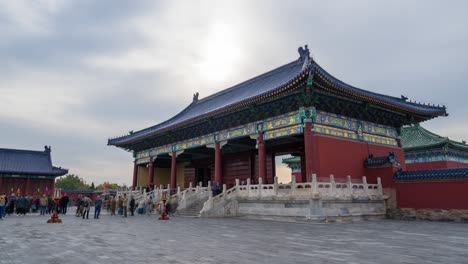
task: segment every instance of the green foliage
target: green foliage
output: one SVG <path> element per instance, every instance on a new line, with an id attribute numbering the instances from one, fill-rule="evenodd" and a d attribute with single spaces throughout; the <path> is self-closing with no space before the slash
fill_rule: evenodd
<path id="1" fill-rule="evenodd" d="M 96 186 L 96 190 L 104 190 L 104 184 L 108 184 L 107 185 L 107 189 L 109 190 L 110 189 L 117 189 L 123 187 L 121 186 L 116 183 L 112 183 L 106 182 L 103 184 L 100 184 Z"/>
<path id="2" fill-rule="evenodd" d="M 107 189 L 117 189 L 123 187 L 116 183 L 112 183 L 104 182 L 103 184 L 99 184 L 95 186 L 94 182 L 91 183 L 91 185 L 87 184 L 84 180 L 77 175 L 72 174 L 68 174 L 68 175 L 61 177 L 57 179 L 55 184 L 56 188 L 59 188 L 67 190 L 104 190 L 104 184 L 108 185 L 107 186 Z"/>
<path id="3" fill-rule="evenodd" d="M 69 190 L 90 190 L 90 186 L 81 178 L 77 175 L 72 174 L 68 174 L 68 175 L 61 177 L 56 180 L 55 187 L 58 188 Z"/>

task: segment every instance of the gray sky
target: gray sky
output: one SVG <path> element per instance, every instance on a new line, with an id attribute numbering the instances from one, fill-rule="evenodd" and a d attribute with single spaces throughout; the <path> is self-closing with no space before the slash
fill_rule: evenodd
<path id="1" fill-rule="evenodd" d="M 107 138 L 121 135 L 159 123 L 175 115 L 191 102 L 193 93 L 199 92 L 201 98 L 296 59 L 298 47 L 308 44 L 314 59 L 329 72 L 345 82 L 364 89 L 395 96 L 405 95 L 413 100 L 446 105 L 450 116 L 429 121 L 422 125 L 430 130 L 457 140 L 468 140 L 468 50 L 468 1 L 165 1 L 124 1 L 6 0 L 0 2 L 0 147 L 42 150 L 44 145 L 51 145 L 54 164 L 69 168 L 71 172 L 97 184 L 106 181 L 131 184 L 132 160 L 130 153 L 107 145 Z"/>

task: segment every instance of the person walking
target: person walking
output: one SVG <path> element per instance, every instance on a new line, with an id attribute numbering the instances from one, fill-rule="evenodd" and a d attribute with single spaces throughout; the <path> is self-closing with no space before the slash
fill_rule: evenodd
<path id="1" fill-rule="evenodd" d="M 52 214 L 53 212 L 54 206 L 54 202 L 51 196 L 49 194 L 48 196 L 48 214 Z"/>
<path id="2" fill-rule="evenodd" d="M 148 195 L 146 203 L 146 213 L 147 215 L 151 215 L 152 213 L 153 207 L 153 203 L 151 195 Z"/>
<path id="3" fill-rule="evenodd" d="M 48 202 L 48 200 L 45 194 L 43 194 L 43 196 L 40 200 L 40 215 L 45 215 L 47 210 Z"/>
<path id="4" fill-rule="evenodd" d="M 130 208 L 131 216 L 134 216 L 135 206 L 135 200 L 133 196 L 133 195 L 130 196 L 130 200 L 129 204 Z"/>
<path id="5" fill-rule="evenodd" d="M 96 200 L 95 202 L 95 206 L 94 219 L 99 219 L 99 217 L 103 201 L 101 197 L 99 196 L 101 195 L 98 195 Z"/>
<path id="6" fill-rule="evenodd" d="M 123 206 L 122 199 L 119 194 L 117 201 L 118 214 L 121 215 L 123 214 L 122 208 Z"/>
<path id="7" fill-rule="evenodd" d="M 69 198 L 65 192 L 63 198 L 62 196 L 59 203 L 60 203 L 61 208 L 61 212 L 64 216 L 67 212 L 67 209 L 69 201 Z"/>
<path id="8" fill-rule="evenodd" d="M 122 200 L 122 209 L 124 217 L 127 217 L 127 211 L 128 199 L 126 194 L 124 193 Z"/>
<path id="9" fill-rule="evenodd" d="M 111 197 L 110 201 L 111 203 L 111 216 L 115 215 L 116 208 L 116 204 L 117 202 L 116 197 Z"/>
<path id="10" fill-rule="evenodd" d="M 82 199 L 82 195 L 78 195 L 78 197 L 76 203 L 77 208 L 76 211 L 75 216 L 79 217 L 80 215 L 81 217 L 81 211 Z"/>
<path id="11" fill-rule="evenodd" d="M 91 199 L 87 196 L 86 195 L 83 199 L 83 210 L 82 217 L 84 220 L 86 215 L 86 219 L 89 219 L 89 214 L 91 203 Z"/>
<path id="12" fill-rule="evenodd" d="M 6 196 L 4 195 L 0 195 L 0 221 L 5 215 L 5 208 L 7 203 Z"/>

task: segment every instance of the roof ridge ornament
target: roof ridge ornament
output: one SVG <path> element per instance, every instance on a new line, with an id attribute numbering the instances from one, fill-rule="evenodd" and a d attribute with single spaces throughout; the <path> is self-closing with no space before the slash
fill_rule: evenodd
<path id="1" fill-rule="evenodd" d="M 198 100 L 199 94 L 197 91 L 193 96 L 193 103 L 197 102 Z"/>
<path id="2" fill-rule="evenodd" d="M 300 57 L 301 61 L 302 60 L 306 59 L 310 57 L 310 52 L 308 48 L 308 45 L 305 45 L 303 49 L 303 47 L 299 47 L 298 50 Z"/>
<path id="3" fill-rule="evenodd" d="M 299 59 L 304 62 L 303 63 L 302 70 L 303 70 L 309 66 L 310 62 L 310 52 L 308 48 L 308 45 L 305 45 L 303 49 L 303 47 L 299 47 L 298 50 L 300 57 Z"/>

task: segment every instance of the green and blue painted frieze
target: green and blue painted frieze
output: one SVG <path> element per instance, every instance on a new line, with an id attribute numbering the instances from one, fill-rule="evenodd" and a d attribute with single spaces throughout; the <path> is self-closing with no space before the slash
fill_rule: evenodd
<path id="1" fill-rule="evenodd" d="M 188 149 L 202 146 L 213 143 L 215 142 L 215 138 L 214 135 L 207 135 L 203 136 L 181 142 L 174 145 L 174 151 L 178 151 Z"/>
<path id="2" fill-rule="evenodd" d="M 296 125 L 287 127 L 286 127 L 268 131 L 264 133 L 263 139 L 266 140 L 283 137 L 292 135 L 301 134 L 303 133 L 302 126 L 299 124 Z"/>

